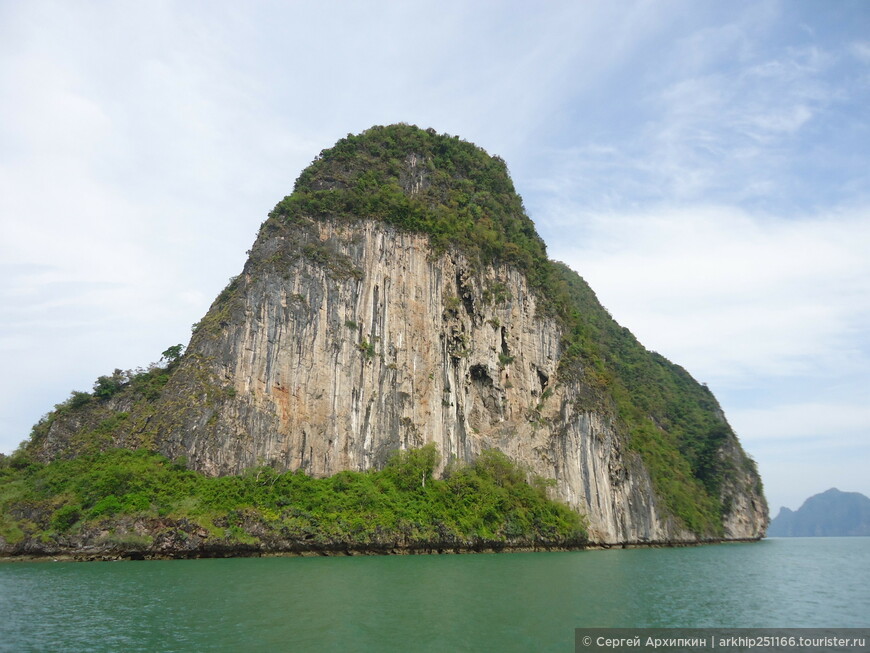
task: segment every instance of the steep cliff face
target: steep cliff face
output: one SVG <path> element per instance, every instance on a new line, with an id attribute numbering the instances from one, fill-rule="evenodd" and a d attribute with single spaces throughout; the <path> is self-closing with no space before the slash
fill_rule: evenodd
<path id="1" fill-rule="evenodd" d="M 484 448 L 498 448 L 542 476 L 557 479 L 556 494 L 588 516 L 595 537 L 604 541 L 662 540 L 684 536 L 658 514 L 649 478 L 615 432 L 611 416 L 597 411 L 572 411 L 573 389 L 557 381 L 562 333 L 555 319 L 539 316 L 536 296 L 517 269 L 492 267 L 476 270 L 457 252 L 433 257 L 427 238 L 365 220 L 349 226 L 314 220 L 299 234 L 277 232 L 257 243 L 249 269 L 239 280 L 228 305 L 233 317 L 225 327 L 194 339 L 188 371 L 183 368 L 171 383 L 194 388 L 203 369 L 231 390 L 228 397 L 207 411 L 194 404 L 181 411 L 167 411 L 160 431 L 168 436 L 161 447 L 170 455 L 186 455 L 195 467 L 214 473 L 234 473 L 265 460 L 316 475 L 381 466 L 390 451 L 435 442 L 445 461 L 471 462 Z M 302 255 L 287 265 L 284 260 L 311 244 L 317 244 L 318 259 Z M 258 264 L 279 252 L 282 263 L 267 271 Z M 339 260 L 342 267 L 338 274 L 329 266 Z"/>
<path id="2" fill-rule="evenodd" d="M 443 466 L 472 461 L 484 449 L 497 448 L 541 476 L 555 479 L 553 494 L 588 516 L 592 539 L 601 543 L 687 541 L 709 537 L 752 538 L 762 536 L 768 514 L 756 472 L 722 417 L 710 412 L 709 423 L 722 425 L 711 449 L 673 443 L 666 455 L 708 456 L 689 469 L 687 485 L 717 511 L 717 522 L 701 528 L 679 515 L 681 497 L 649 463 L 654 455 L 624 408 L 609 386 L 630 388 L 581 351 L 584 306 L 561 307 L 540 281 L 543 269 L 554 285 L 557 277 L 538 254 L 544 250 L 525 217 L 498 223 L 497 211 L 522 211 L 518 201 L 506 209 L 494 189 L 460 185 L 468 199 L 460 215 L 483 240 L 519 233 L 497 256 L 482 256 L 483 245 L 464 246 L 430 228 L 451 206 L 455 181 L 469 178 L 459 163 L 443 178 L 444 161 L 420 145 L 448 138 L 400 126 L 390 142 L 401 158 L 376 150 L 356 159 L 347 145 L 302 175 L 296 191 L 264 223 L 242 274 L 230 283 L 197 327 L 184 357 L 174 366 L 158 397 L 143 401 L 121 393 L 105 401 L 99 419 L 125 415 L 110 429 L 112 444 L 151 447 L 211 474 L 230 474 L 263 463 L 316 475 L 381 467 L 392 450 L 437 443 Z M 69 416 L 55 421 L 32 447 L 48 458 L 72 451 L 82 421 Z M 367 165 L 373 160 L 389 160 L 390 195 L 368 190 Z M 419 210 L 427 228 L 392 218 Z M 653 438 L 668 438 L 667 424 L 653 416 L 643 421 L 658 421 Z M 402 135 L 415 137 L 403 146 Z"/>

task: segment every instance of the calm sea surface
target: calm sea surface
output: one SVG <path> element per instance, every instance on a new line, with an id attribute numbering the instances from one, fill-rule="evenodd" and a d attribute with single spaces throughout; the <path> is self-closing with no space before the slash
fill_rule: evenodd
<path id="1" fill-rule="evenodd" d="M 870 627 L 870 538 L 782 538 L 751 544 L 732 544 L 676 549 L 644 549 L 548 553 L 322 558 L 283 558 L 83 563 L 0 563 L 0 651 L 573 651 L 574 627 L 701 627 Z"/>

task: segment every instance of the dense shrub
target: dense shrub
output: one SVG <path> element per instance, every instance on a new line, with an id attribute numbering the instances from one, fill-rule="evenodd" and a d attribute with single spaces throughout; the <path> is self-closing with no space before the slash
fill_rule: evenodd
<path id="1" fill-rule="evenodd" d="M 344 471 L 328 478 L 314 479 L 300 472 L 279 472 L 270 467 L 259 467 L 237 476 L 209 477 L 187 470 L 155 453 L 122 449 L 18 469 L 6 464 L 0 471 L 0 480 L 6 489 L 0 497 L 0 513 L 8 517 L 0 525 L 0 536 L 17 530 L 33 537 L 50 537 L 80 529 L 90 522 L 127 516 L 189 519 L 214 531 L 216 522 L 226 524 L 218 535 L 248 541 L 252 536 L 243 529 L 251 522 L 270 525 L 273 533 L 326 545 L 338 542 L 361 545 L 389 542 L 526 542 L 581 542 L 585 535 L 584 520 L 574 511 L 547 498 L 543 483 L 527 484 L 526 473 L 499 452 L 484 452 L 475 464 L 453 470 L 446 480 L 432 477 L 439 456 L 433 444 L 421 449 L 397 452 L 383 470 L 363 472 Z M 43 527 L 30 521 L 10 522 L 8 515 L 27 513 L 33 506 L 51 506 Z"/>

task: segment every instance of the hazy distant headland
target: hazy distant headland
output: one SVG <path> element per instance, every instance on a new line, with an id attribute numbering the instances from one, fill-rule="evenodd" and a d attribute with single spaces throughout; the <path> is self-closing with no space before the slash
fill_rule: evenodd
<path id="1" fill-rule="evenodd" d="M 844 492 L 834 488 L 808 498 L 796 512 L 782 506 L 778 515 L 772 521 L 768 529 L 768 536 L 781 537 L 870 536 L 870 498 L 858 492 Z"/>

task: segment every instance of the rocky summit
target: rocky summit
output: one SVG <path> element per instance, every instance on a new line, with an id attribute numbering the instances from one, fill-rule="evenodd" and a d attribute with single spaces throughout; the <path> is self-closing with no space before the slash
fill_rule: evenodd
<path id="1" fill-rule="evenodd" d="M 512 184 L 504 161 L 461 139 L 406 125 L 393 125 L 349 136 L 320 154 L 263 223 L 243 270 L 227 285 L 198 324 L 183 354 L 180 347 L 164 352 L 168 365 L 141 374 L 101 377 L 93 393 L 76 393 L 37 425 L 23 450 L 41 463 L 119 447 L 151 450 L 211 476 L 235 475 L 262 465 L 318 477 L 383 468 L 395 450 L 409 450 L 433 443 L 440 455 L 435 477 L 475 461 L 485 450 L 497 450 L 532 475 L 550 479 L 548 493 L 585 516 L 591 543 L 658 543 L 761 538 L 767 525 L 767 508 L 755 464 L 744 452 L 713 395 L 682 368 L 649 351 L 610 317 L 580 275 L 550 259 Z"/>

